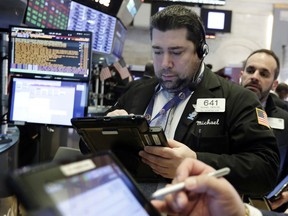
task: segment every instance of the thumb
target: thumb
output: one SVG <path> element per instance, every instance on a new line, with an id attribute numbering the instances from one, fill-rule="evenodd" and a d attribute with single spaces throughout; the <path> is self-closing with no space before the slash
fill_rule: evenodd
<path id="1" fill-rule="evenodd" d="M 175 140 L 171 139 L 167 139 L 167 144 L 168 142 L 169 147 L 174 148 L 180 147 L 184 145 L 183 144 Z"/>

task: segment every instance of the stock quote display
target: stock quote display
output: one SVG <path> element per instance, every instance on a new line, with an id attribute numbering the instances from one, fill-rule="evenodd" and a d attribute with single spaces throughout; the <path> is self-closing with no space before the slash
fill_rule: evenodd
<path id="1" fill-rule="evenodd" d="M 48 28 L 57 29 L 67 29 L 68 20 L 69 18 L 70 4 L 70 0 L 29 0 L 27 7 L 26 15 L 24 21 L 26 25 L 34 27 Z"/>
<path id="2" fill-rule="evenodd" d="M 82 79 L 88 79 L 90 71 L 92 32 L 84 32 L 63 30 L 43 29 L 24 27 L 12 27 L 10 33 L 10 40 L 11 44 L 9 57 L 10 63 L 9 72 L 14 73 L 62 77 L 70 77 Z"/>

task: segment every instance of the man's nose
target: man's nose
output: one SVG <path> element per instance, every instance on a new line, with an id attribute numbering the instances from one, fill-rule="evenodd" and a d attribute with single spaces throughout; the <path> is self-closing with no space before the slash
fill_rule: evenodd
<path id="1" fill-rule="evenodd" d="M 252 75 L 251 79 L 254 81 L 258 81 L 260 77 L 259 71 L 257 69 Z"/>
<path id="2" fill-rule="evenodd" d="M 162 67 L 166 69 L 167 68 L 172 68 L 173 66 L 173 62 L 170 54 L 169 53 L 165 53 L 163 56 L 162 63 Z"/>

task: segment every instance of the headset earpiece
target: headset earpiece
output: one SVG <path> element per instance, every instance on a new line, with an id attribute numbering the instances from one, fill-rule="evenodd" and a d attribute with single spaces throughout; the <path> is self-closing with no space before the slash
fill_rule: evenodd
<path id="1" fill-rule="evenodd" d="M 209 47 L 207 43 L 206 42 L 206 33 L 203 25 L 200 19 L 198 19 L 200 26 L 202 37 L 202 39 L 201 39 L 197 48 L 197 54 L 200 59 L 202 59 L 207 56 L 207 55 L 209 52 Z"/>

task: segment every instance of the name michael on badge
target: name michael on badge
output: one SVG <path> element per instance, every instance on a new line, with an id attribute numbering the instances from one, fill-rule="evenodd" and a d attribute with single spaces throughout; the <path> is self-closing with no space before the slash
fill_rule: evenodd
<path id="1" fill-rule="evenodd" d="M 199 125 L 219 125 L 219 119 L 212 121 L 209 119 L 206 121 L 196 121 L 196 124 Z"/>

